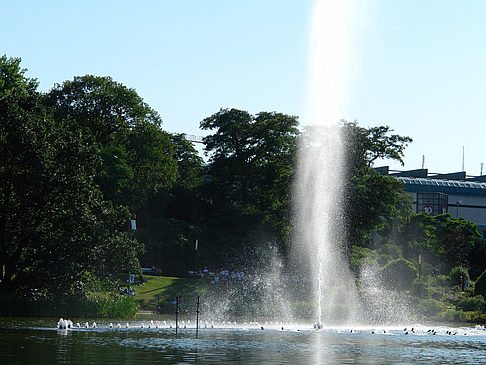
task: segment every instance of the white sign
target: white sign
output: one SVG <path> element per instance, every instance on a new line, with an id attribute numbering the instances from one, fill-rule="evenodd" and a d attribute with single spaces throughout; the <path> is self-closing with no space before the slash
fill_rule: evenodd
<path id="1" fill-rule="evenodd" d="M 433 206 L 431 205 L 424 205 L 423 208 L 423 212 L 427 213 L 429 215 L 433 215 Z"/>

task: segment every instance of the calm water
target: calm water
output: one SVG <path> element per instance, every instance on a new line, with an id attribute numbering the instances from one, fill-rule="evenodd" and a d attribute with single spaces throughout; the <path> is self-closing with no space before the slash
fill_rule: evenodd
<path id="1" fill-rule="evenodd" d="M 160 324 L 161 328 L 147 328 L 149 322 L 143 322 L 145 328 L 141 328 L 142 322 L 131 322 L 128 328 L 109 328 L 109 322 L 99 322 L 97 328 L 62 330 L 55 329 L 57 319 L 28 320 L 24 319 L 0 319 L 0 364 L 97 364 L 101 363 L 138 364 L 152 363 L 165 364 L 225 364 L 230 363 L 253 364 L 417 364 L 447 363 L 462 364 L 486 364 L 486 331 L 467 328 L 436 327 L 437 335 L 430 335 L 428 327 L 418 326 L 406 336 L 403 328 L 366 328 L 354 329 L 351 333 L 349 328 L 314 330 L 309 326 L 292 325 L 282 330 L 281 325 L 259 324 L 234 324 L 230 325 L 214 324 L 215 328 L 202 328 L 196 340 L 194 328 L 181 328 L 176 339 L 174 328 L 169 328 L 170 323 Z M 453 336 L 446 334 L 446 330 L 457 334 Z"/>

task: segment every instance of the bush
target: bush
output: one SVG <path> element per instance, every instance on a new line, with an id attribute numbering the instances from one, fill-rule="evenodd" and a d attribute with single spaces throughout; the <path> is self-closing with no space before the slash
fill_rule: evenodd
<path id="1" fill-rule="evenodd" d="M 482 295 L 485 299 L 486 297 L 486 269 L 478 278 L 475 283 L 475 289 L 474 293 L 477 297 L 477 295 Z"/>
<path id="2" fill-rule="evenodd" d="M 422 281 L 415 280 L 411 289 L 411 293 L 416 296 L 420 298 L 426 299 L 431 297 L 429 296 L 431 296 L 429 287 Z"/>
<path id="3" fill-rule="evenodd" d="M 478 311 L 471 311 L 469 312 L 465 312 L 466 317 L 466 321 L 471 322 L 477 324 L 482 323 L 486 323 L 486 313 L 485 313 Z"/>
<path id="4" fill-rule="evenodd" d="M 461 266 L 458 266 L 451 269 L 449 277 L 450 277 L 450 281 L 452 286 L 458 285 L 462 285 L 462 282 L 467 280 L 468 281 L 470 280 L 468 271 L 465 267 Z"/>
<path id="5" fill-rule="evenodd" d="M 378 253 L 381 255 L 386 255 L 392 257 L 393 259 L 397 259 L 403 257 L 402 251 L 401 247 L 397 245 L 385 244 L 378 249 Z"/>
<path id="6" fill-rule="evenodd" d="M 420 302 L 419 307 L 425 316 L 429 317 L 433 317 L 438 315 L 443 312 L 446 311 L 447 307 L 446 305 L 434 299 L 427 299 Z"/>
<path id="7" fill-rule="evenodd" d="M 96 312 L 96 317 L 112 318 L 121 317 L 133 317 L 137 313 L 138 307 L 133 297 L 129 296 L 120 296 L 116 295 L 109 298 L 95 298 L 91 299 L 92 305 L 93 303 L 93 308 Z"/>
<path id="8" fill-rule="evenodd" d="M 483 297 L 479 295 L 478 296 L 471 298 L 466 298 L 462 299 L 457 302 L 456 307 L 464 311 L 485 311 L 486 309 L 486 303 Z"/>
<path id="9" fill-rule="evenodd" d="M 352 251 L 350 257 L 350 266 L 353 272 L 358 273 L 363 265 L 367 264 L 372 266 L 376 265 L 376 252 L 370 249 L 362 247 L 357 246 L 353 246 Z"/>
<path id="10" fill-rule="evenodd" d="M 4 294 L 0 296 L 0 316 L 27 316 L 50 317 L 76 317 L 80 318 L 85 317 L 132 317 L 136 314 L 138 307 L 133 297 L 126 297 L 115 295 L 111 297 L 107 298 L 87 297 L 83 295 L 75 295 L 54 297 L 50 298 L 44 297 L 33 298 L 24 296 L 17 294 Z"/>
<path id="11" fill-rule="evenodd" d="M 382 268 L 382 271 L 381 271 L 384 282 L 389 288 L 401 290 L 410 289 L 418 276 L 418 272 L 413 263 L 407 260 L 401 258 L 391 262 Z"/>
<path id="12" fill-rule="evenodd" d="M 433 318 L 440 321 L 451 322 L 462 322 L 466 321 L 467 317 L 466 318 L 466 313 L 460 310 L 459 310 L 450 309 L 445 311 L 438 314 L 438 315 Z"/>
<path id="13" fill-rule="evenodd" d="M 431 285 L 437 286 L 440 287 L 446 287 L 450 286 L 450 277 L 446 275 L 438 275 L 431 278 Z"/>

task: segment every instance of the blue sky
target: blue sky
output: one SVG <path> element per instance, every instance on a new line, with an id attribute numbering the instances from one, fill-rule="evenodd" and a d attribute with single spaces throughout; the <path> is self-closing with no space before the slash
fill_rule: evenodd
<path id="1" fill-rule="evenodd" d="M 2 3 L 2 21 L 0 25 L 0 53 L 21 58 L 29 76 L 37 78 L 43 91 L 74 76 L 87 74 L 106 75 L 136 90 L 148 104 L 160 113 L 167 131 L 203 135 L 198 122 L 224 107 L 235 107 L 251 112 L 276 111 L 304 117 L 308 58 L 307 45 L 313 6 L 313 0 L 242 0 L 64 1 L 19 1 Z M 484 89 L 486 84 L 486 2 L 479 0 L 368 0 L 358 2 L 361 11 L 353 46 L 347 103 L 342 111 L 342 118 L 358 121 L 362 126 L 389 125 L 399 134 L 411 136 L 414 140 L 406 152 L 406 169 L 420 168 L 425 154 L 425 166 L 432 172 L 460 171 L 462 167 L 462 147 L 465 146 L 465 168 L 469 175 L 479 175 L 481 162 L 486 162 L 484 143 L 486 136 Z"/>

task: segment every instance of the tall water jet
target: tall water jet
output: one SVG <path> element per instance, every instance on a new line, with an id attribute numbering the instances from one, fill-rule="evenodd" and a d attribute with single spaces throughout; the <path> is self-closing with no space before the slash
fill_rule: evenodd
<path id="1" fill-rule="evenodd" d="M 319 325 L 324 321 L 335 320 L 348 321 L 353 320 L 353 313 L 359 301 L 353 280 L 342 253 L 344 230 L 342 205 L 343 199 L 343 180 L 345 157 L 339 123 L 341 106 L 346 92 L 346 82 L 349 40 L 350 1 L 316 0 L 309 47 L 310 52 L 308 102 L 305 122 L 308 126 L 300 142 L 295 189 L 296 205 L 296 231 L 294 256 L 304 253 L 301 267 L 308 267 L 306 274 L 311 280 L 311 292 L 315 305 L 315 318 Z"/>

